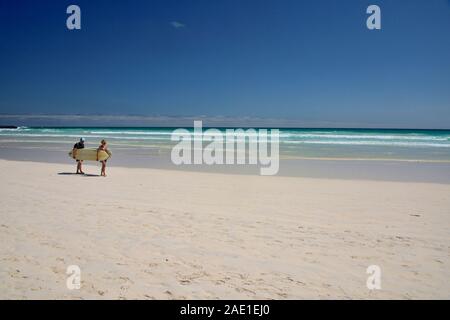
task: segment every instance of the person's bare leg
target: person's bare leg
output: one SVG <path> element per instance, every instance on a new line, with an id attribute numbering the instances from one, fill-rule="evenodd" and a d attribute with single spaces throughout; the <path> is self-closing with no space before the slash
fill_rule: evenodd
<path id="1" fill-rule="evenodd" d="M 77 163 L 77 169 L 76 174 L 79 174 L 81 170 L 81 163 L 79 160 Z"/>
<path id="2" fill-rule="evenodd" d="M 81 159 L 79 163 L 80 173 L 83 174 L 84 174 L 83 170 L 82 169 L 82 163 Z"/>
<path id="3" fill-rule="evenodd" d="M 104 162 L 102 162 L 102 166 L 101 173 L 102 176 L 106 177 L 106 172 L 105 174 L 106 167 L 106 163 Z"/>

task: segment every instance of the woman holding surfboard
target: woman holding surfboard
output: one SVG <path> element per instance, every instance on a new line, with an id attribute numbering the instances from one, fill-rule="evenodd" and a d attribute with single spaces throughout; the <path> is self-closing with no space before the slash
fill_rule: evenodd
<path id="1" fill-rule="evenodd" d="M 97 161 L 99 161 L 99 155 L 100 151 L 104 151 L 110 154 L 109 150 L 107 148 L 107 142 L 103 139 L 101 142 L 100 146 L 97 149 Z M 101 176 L 107 177 L 105 172 L 106 168 L 106 163 L 107 159 L 103 160 L 100 160 L 100 161 L 102 164 L 101 172 Z"/>

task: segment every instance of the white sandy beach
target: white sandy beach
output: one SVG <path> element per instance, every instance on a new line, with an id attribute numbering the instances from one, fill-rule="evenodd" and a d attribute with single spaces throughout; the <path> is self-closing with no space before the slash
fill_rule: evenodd
<path id="1" fill-rule="evenodd" d="M 0 225 L 0 299 L 77 299 L 187 299 L 301 299 L 306 298 L 321 299 L 384 298 L 407 299 L 450 298 L 450 184 L 445 184 L 304 178 L 300 177 L 270 177 L 130 168 L 108 168 L 108 178 L 64 174 L 76 170 L 73 165 L 10 161 L 0 160 L 1 190 Z M 81 290 L 68 290 L 66 286 L 66 267 L 77 264 L 81 269 Z M 368 290 L 366 286 L 366 267 L 377 264 L 381 269 L 381 290 Z M 99 174 L 99 166 L 85 166 L 85 172 Z"/>

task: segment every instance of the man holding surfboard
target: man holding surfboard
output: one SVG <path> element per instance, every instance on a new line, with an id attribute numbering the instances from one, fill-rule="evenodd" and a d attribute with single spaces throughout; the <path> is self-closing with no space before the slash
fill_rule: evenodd
<path id="1" fill-rule="evenodd" d="M 84 138 L 80 138 L 79 142 L 76 143 L 73 148 L 72 155 L 73 153 L 73 157 L 77 162 L 77 174 L 84 174 L 84 172 L 82 170 L 82 164 L 83 160 L 79 160 L 75 158 L 77 157 L 77 153 L 79 149 L 84 149 L 84 144 L 85 140 Z"/>

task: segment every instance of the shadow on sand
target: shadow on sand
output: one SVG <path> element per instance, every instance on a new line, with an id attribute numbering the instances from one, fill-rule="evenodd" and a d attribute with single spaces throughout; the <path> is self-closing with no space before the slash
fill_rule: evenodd
<path id="1" fill-rule="evenodd" d="M 100 175 L 96 174 L 79 174 L 71 172 L 61 172 L 57 174 L 60 175 L 73 175 L 87 177 L 100 177 Z"/>

